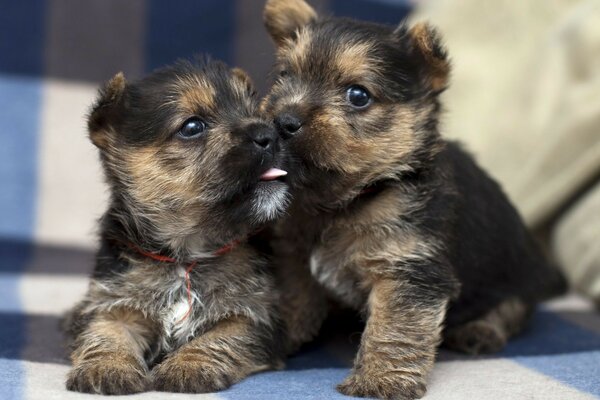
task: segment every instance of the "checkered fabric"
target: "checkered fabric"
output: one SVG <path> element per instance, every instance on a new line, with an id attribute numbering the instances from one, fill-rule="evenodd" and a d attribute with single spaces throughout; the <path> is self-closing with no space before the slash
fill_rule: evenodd
<path id="1" fill-rule="evenodd" d="M 0 0 L 0 399 L 78 399 L 85 395 L 65 391 L 64 380 L 69 367 L 58 323 L 61 314 L 83 296 L 93 262 L 95 220 L 102 214 L 107 198 L 96 153 L 85 134 L 85 115 L 99 83 L 121 70 L 130 80 L 177 58 L 204 52 L 250 71 L 262 93 L 268 88 L 267 74 L 273 61 L 273 49 L 262 26 L 262 0 L 52 0 Z M 581 298 L 567 297 L 544 306 L 536 313 L 528 330 L 515 340 L 501 353 L 491 357 L 469 357 L 442 351 L 430 380 L 427 399 L 584 399 L 600 397 L 600 317 Z M 325 326 L 323 336 L 290 359 L 285 370 L 257 374 L 221 393 L 193 396 L 199 399 L 320 399 L 343 398 L 334 388 L 347 374 L 359 339 L 359 331 L 338 332 L 332 323 Z M 410 9 L 403 0 L 323 0 L 310 2 L 324 13 L 332 13 L 396 24 Z M 186 398 L 192 396 L 149 392 L 132 397 L 151 399 Z"/>

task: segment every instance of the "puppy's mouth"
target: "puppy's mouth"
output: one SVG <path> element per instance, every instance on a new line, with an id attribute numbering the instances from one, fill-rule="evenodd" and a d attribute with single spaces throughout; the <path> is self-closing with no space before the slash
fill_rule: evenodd
<path id="1" fill-rule="evenodd" d="M 259 180 L 264 182 L 281 181 L 282 181 L 284 177 L 288 174 L 287 171 L 277 168 L 273 167 L 268 169 L 268 170 L 261 174 Z"/>

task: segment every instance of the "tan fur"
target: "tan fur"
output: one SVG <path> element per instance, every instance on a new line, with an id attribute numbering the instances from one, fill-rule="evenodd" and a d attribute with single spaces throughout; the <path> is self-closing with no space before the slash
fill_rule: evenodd
<path id="1" fill-rule="evenodd" d="M 215 91 L 212 86 L 200 86 L 189 89 L 184 92 L 181 97 L 181 107 L 189 113 L 195 114 L 196 110 L 200 104 L 204 107 L 211 109 L 215 107 L 214 101 Z"/>
<path id="2" fill-rule="evenodd" d="M 344 78 L 351 80 L 356 79 L 363 79 L 364 75 L 372 74 L 376 64 L 373 60 L 369 59 L 368 55 L 370 48 L 367 43 L 357 43 L 346 47 L 339 53 L 335 55 L 335 65 Z"/>
<path id="3" fill-rule="evenodd" d="M 315 245 L 311 251 L 311 268 L 313 276 L 342 302 L 349 306 L 360 309 L 364 307 L 374 281 L 384 278 L 390 278 L 398 273 L 399 267 L 403 262 L 426 261 L 437 253 L 439 244 L 427 239 L 417 230 L 398 226 L 390 222 L 402 217 L 410 218 L 411 213 L 419 208 L 418 203 L 394 189 L 387 189 L 375 198 L 353 212 L 344 213 L 335 220 L 331 221 L 322 228 L 322 237 L 327 239 Z"/>
<path id="4" fill-rule="evenodd" d="M 316 164 L 324 168 L 336 170 L 343 172 L 354 179 L 353 186 L 358 187 L 365 185 L 373 179 L 384 176 L 387 171 L 391 171 L 410 155 L 418 144 L 418 140 L 413 133 L 413 126 L 419 120 L 421 111 L 400 105 L 391 107 L 387 107 L 374 105 L 371 109 L 365 112 L 363 116 L 363 124 L 367 125 L 371 120 L 375 121 L 391 111 L 398 117 L 388 131 L 379 132 L 378 137 L 373 137 L 366 134 L 359 138 L 351 134 L 347 119 L 341 110 L 332 106 L 321 111 L 314 115 L 310 123 L 311 130 L 306 133 L 306 147 L 318 140 L 320 145 L 305 149 Z"/>
<path id="5" fill-rule="evenodd" d="M 117 308 L 109 312 L 98 314 L 90 324 L 86 331 L 78 338 L 76 349 L 71 355 L 73 366 L 68 378 L 67 387 L 71 390 L 76 390 L 84 392 L 102 392 L 108 394 L 115 394 L 134 393 L 144 391 L 149 384 L 148 369 L 144 361 L 144 352 L 149 349 L 150 343 L 156 333 L 156 327 L 138 311 L 127 309 Z"/>
<path id="6" fill-rule="evenodd" d="M 221 390 L 253 373 L 272 368 L 274 366 L 266 364 L 262 365 L 256 363 L 248 349 L 256 339 L 252 326 L 252 321 L 246 318 L 236 317 L 220 321 L 209 331 L 186 344 L 173 353 L 158 366 L 153 372 L 153 379 L 157 388 L 164 391 L 194 393 Z"/>
<path id="7" fill-rule="evenodd" d="M 441 327 L 446 307 L 446 302 L 428 305 L 418 305 L 411 302 L 405 302 L 402 298 L 402 293 L 409 293 L 413 290 L 401 282 L 382 279 L 374 281 L 369 297 L 369 317 L 361 342 L 361 347 L 357 356 L 352 373 L 338 388 L 342 393 L 353 396 L 383 398 L 418 398 L 424 396 L 426 389 L 426 378 L 433 365 L 437 347 L 440 341 Z"/>
<path id="8" fill-rule="evenodd" d="M 252 80 L 248 74 L 243 70 L 243 69 L 235 67 L 237 68 L 232 68 L 232 73 L 233 75 L 242 85 L 243 90 L 242 93 L 246 93 L 254 90 L 254 85 Z"/>
<path id="9" fill-rule="evenodd" d="M 95 129 L 94 131 L 90 131 L 89 135 L 90 139 L 95 146 L 99 148 L 105 149 L 112 145 L 114 140 L 114 132 L 110 130 L 104 130 L 100 131 Z"/>
<path id="10" fill-rule="evenodd" d="M 264 19 L 267 29 L 276 43 L 282 43 L 288 37 L 292 35 L 294 31 L 316 18 L 316 13 L 307 3 L 301 0 L 268 0 L 265 6 L 264 13 Z"/>
<path id="11" fill-rule="evenodd" d="M 277 54 L 279 59 L 283 59 L 292 71 L 300 71 L 305 61 L 305 59 L 311 40 L 311 30 L 300 28 L 297 32 L 296 38 L 287 37 L 279 46 Z"/>
<path id="12" fill-rule="evenodd" d="M 144 183 L 133 188 L 137 201 L 149 205 L 167 201 L 171 199 L 187 203 L 193 202 L 199 195 L 194 186 L 198 180 L 196 170 L 190 162 L 182 160 L 177 164 L 181 170 L 175 180 L 168 172 L 169 162 L 160 156 L 168 152 L 171 163 L 176 163 L 173 159 L 179 152 L 185 153 L 185 149 L 173 149 L 169 151 L 159 147 L 148 146 L 127 154 L 125 161 L 127 165 L 126 169 L 133 179 Z M 183 153 L 179 158 L 185 158 Z"/>
<path id="13" fill-rule="evenodd" d="M 435 55 L 434 44 L 438 39 L 438 35 L 434 28 L 433 28 L 426 23 L 421 22 L 414 25 L 409 32 L 409 33 L 414 39 L 417 46 L 429 64 L 431 69 L 431 83 L 433 90 L 442 90 L 447 86 L 450 73 L 450 65 L 446 59 Z"/>

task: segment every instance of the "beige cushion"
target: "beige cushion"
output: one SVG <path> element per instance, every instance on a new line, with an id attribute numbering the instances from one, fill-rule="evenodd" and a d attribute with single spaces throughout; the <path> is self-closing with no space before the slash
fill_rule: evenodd
<path id="1" fill-rule="evenodd" d="M 570 281 L 576 289 L 593 297 L 600 306 L 600 182 L 583 198 L 579 201 L 559 220 L 553 233 L 552 240 L 553 248 L 561 265 L 569 266 L 566 270 Z"/>

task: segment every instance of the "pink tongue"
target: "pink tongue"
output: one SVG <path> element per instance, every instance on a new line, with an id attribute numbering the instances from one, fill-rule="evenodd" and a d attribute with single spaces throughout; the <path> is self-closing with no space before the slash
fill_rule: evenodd
<path id="1" fill-rule="evenodd" d="M 287 175 L 287 172 L 283 170 L 275 168 L 271 168 L 265 172 L 260 176 L 260 180 L 263 181 L 269 181 L 274 180 L 280 177 Z"/>

